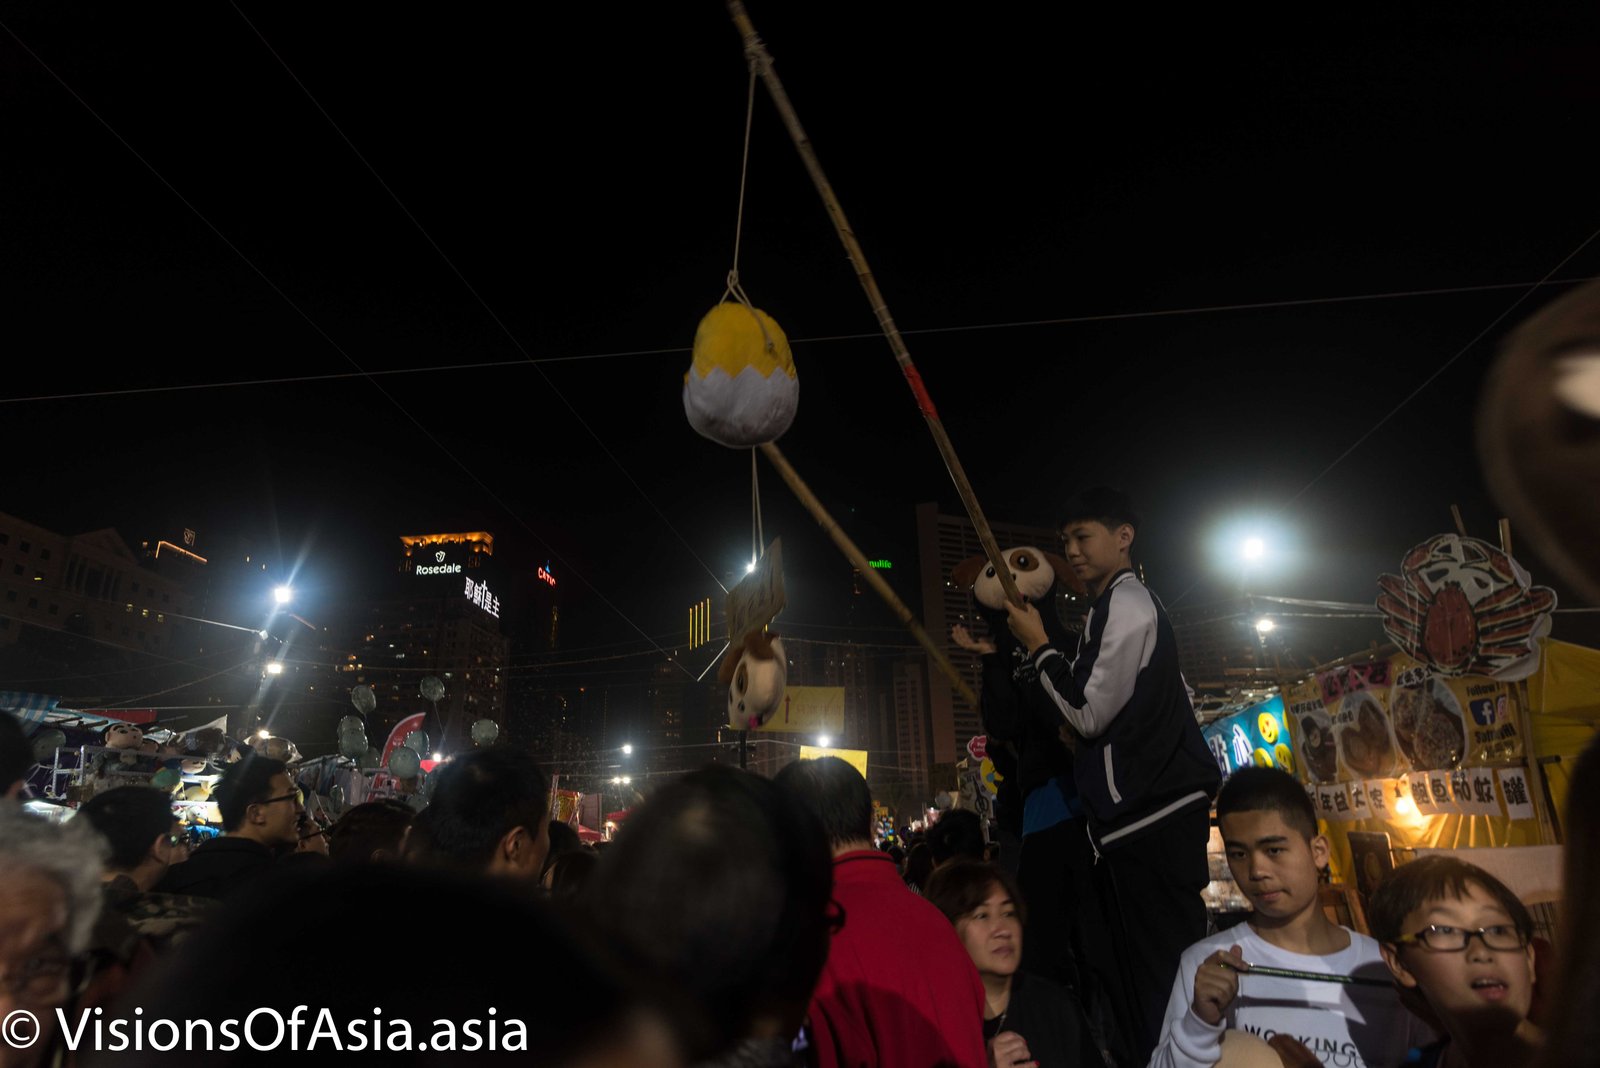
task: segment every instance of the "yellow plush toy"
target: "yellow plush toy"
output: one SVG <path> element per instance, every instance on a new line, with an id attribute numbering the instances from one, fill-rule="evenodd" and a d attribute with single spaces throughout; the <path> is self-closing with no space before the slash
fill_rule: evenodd
<path id="1" fill-rule="evenodd" d="M 731 448 L 746 448 L 776 440 L 790 427 L 797 409 L 798 381 L 786 336 L 776 322 L 760 310 L 734 301 L 716 305 L 700 322 L 694 341 L 692 366 L 684 376 L 684 407 L 691 426 L 700 434 Z"/>

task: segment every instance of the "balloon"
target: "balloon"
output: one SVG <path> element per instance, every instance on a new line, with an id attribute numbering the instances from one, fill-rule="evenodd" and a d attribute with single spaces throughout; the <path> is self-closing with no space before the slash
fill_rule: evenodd
<path id="1" fill-rule="evenodd" d="M 45 728 L 36 733 L 32 740 L 32 753 L 35 763 L 53 762 L 56 750 L 66 744 L 66 736 L 62 730 L 55 728 Z"/>
<path id="2" fill-rule="evenodd" d="M 470 737 L 477 746 L 488 746 L 493 744 L 499 735 L 499 725 L 491 719 L 480 719 L 472 724 L 470 728 Z"/>
<path id="3" fill-rule="evenodd" d="M 181 775 L 175 769 L 164 768 L 154 774 L 150 782 L 153 788 L 170 791 L 181 782 Z"/>
<path id="4" fill-rule="evenodd" d="M 377 703 L 376 698 L 371 686 L 367 685 L 359 685 L 351 689 L 351 700 L 354 707 L 363 715 L 370 714 L 376 707 Z"/>
<path id="5" fill-rule="evenodd" d="M 359 733 L 365 736 L 366 726 L 362 718 L 354 715 L 346 715 L 338 722 L 337 733 L 341 735 L 348 733 Z"/>
<path id="6" fill-rule="evenodd" d="M 404 745 L 419 755 L 429 753 L 429 740 L 427 735 L 424 731 L 418 730 L 409 733 L 405 736 Z"/>
<path id="7" fill-rule="evenodd" d="M 445 688 L 443 682 L 436 676 L 427 676 L 420 681 L 420 692 L 423 697 L 433 703 L 437 703 L 444 696 Z"/>
<path id="8" fill-rule="evenodd" d="M 420 772 L 420 758 L 416 751 L 406 746 L 401 746 L 392 751 L 389 757 L 388 768 L 391 774 L 400 779 L 405 780 L 413 779 Z"/>
<path id="9" fill-rule="evenodd" d="M 341 755 L 350 759 L 357 760 L 366 754 L 369 747 L 368 742 L 364 733 L 346 732 L 340 734 L 338 746 Z"/>
<path id="10" fill-rule="evenodd" d="M 361 771 L 371 771 L 376 769 L 380 766 L 381 754 L 379 750 L 373 747 L 369 747 L 363 756 L 356 758 L 358 767 Z"/>

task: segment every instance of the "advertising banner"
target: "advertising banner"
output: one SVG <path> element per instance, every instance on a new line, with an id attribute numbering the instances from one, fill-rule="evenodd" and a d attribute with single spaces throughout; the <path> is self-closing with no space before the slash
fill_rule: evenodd
<path id="1" fill-rule="evenodd" d="M 1202 733 L 1224 776 L 1243 766 L 1275 767 L 1294 773 L 1295 763 L 1285 719 L 1284 703 L 1281 697 L 1274 698 L 1221 718 L 1208 725 Z"/>
<path id="2" fill-rule="evenodd" d="M 868 752 L 864 750 L 859 750 L 803 745 L 800 751 L 800 759 L 814 759 L 827 756 L 837 757 L 852 765 L 866 778 L 867 772 L 867 762 Z"/>
<path id="3" fill-rule="evenodd" d="M 803 686 L 791 685 L 786 688 L 782 703 L 769 720 L 754 729 L 759 732 L 803 732 L 817 734 L 841 734 L 844 728 L 845 687 L 841 686 Z"/>

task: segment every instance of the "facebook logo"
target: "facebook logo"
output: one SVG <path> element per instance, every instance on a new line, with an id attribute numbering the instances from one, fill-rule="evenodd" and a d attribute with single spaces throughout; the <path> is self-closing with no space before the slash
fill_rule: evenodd
<path id="1" fill-rule="evenodd" d="M 1470 712 L 1473 719 L 1480 726 L 1492 726 L 1498 719 L 1500 706 L 1504 704 L 1504 696 L 1493 698 L 1474 699 L 1469 702 Z"/>

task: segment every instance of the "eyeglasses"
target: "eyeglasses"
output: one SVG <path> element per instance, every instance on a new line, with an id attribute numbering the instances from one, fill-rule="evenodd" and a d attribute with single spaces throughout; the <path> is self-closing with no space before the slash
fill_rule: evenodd
<path id="1" fill-rule="evenodd" d="M 287 800 L 295 800 L 297 804 L 303 804 L 303 791 L 297 788 L 293 793 L 262 800 L 254 803 L 264 805 L 271 804 Z"/>
<path id="2" fill-rule="evenodd" d="M 0 986 L 8 990 L 14 996 L 48 997 L 56 993 L 72 965 L 72 958 L 59 954 L 45 954 L 28 959 L 14 970 L 8 968 L 0 978 Z"/>
<path id="3" fill-rule="evenodd" d="M 1457 952 L 1465 950 L 1473 936 L 1479 937 L 1487 949 L 1498 951 L 1513 951 L 1525 948 L 1529 941 L 1515 925 L 1497 925 L 1476 929 L 1466 929 L 1443 925 L 1430 925 L 1413 934 L 1396 939 L 1396 944 L 1418 943 L 1433 951 L 1446 952 Z"/>

